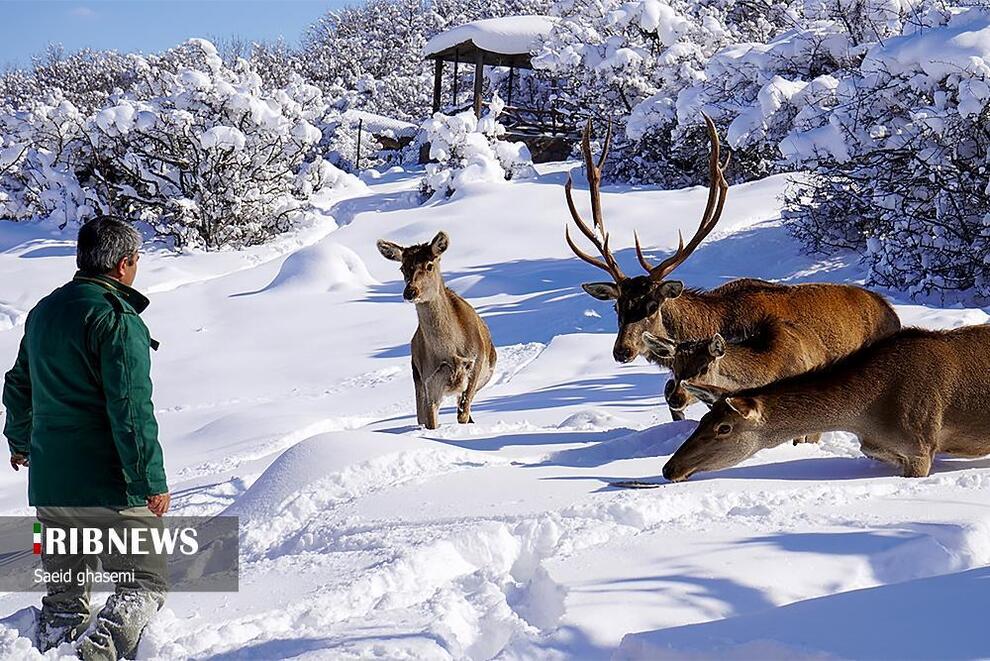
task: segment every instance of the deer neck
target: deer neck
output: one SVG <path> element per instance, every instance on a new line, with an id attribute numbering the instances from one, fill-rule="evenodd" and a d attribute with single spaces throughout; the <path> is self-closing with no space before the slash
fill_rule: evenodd
<path id="1" fill-rule="evenodd" d="M 809 379 L 799 383 L 790 383 L 786 380 L 778 387 L 774 383 L 762 390 L 760 398 L 763 402 L 767 423 L 774 432 L 773 437 L 785 440 L 813 433 L 844 431 L 858 434 L 869 428 L 868 416 L 871 398 L 860 390 L 845 383 L 849 379 Z"/>
<path id="2" fill-rule="evenodd" d="M 721 330 L 721 320 L 724 316 L 724 302 L 700 292 L 685 290 L 676 298 L 665 301 L 661 307 L 660 321 L 667 337 L 677 341 L 710 337 Z"/>
<path id="3" fill-rule="evenodd" d="M 443 287 L 439 295 L 427 302 L 416 303 L 416 309 L 420 328 L 428 342 L 437 337 L 442 336 L 451 325 L 454 317 L 453 310 L 447 288 Z"/>

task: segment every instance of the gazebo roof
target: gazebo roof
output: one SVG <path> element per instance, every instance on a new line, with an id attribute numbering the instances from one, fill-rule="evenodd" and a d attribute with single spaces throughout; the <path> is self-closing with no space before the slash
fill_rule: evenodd
<path id="1" fill-rule="evenodd" d="M 479 20 L 460 25 L 434 36 L 424 47 L 424 56 L 428 59 L 473 62 L 481 53 L 485 65 L 531 68 L 530 53 L 539 38 L 548 35 L 556 23 L 556 18 L 536 15 L 521 15 Z"/>

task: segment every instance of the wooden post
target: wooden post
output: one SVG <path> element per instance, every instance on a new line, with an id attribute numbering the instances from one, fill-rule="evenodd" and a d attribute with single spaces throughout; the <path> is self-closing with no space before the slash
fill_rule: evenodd
<path id="1" fill-rule="evenodd" d="M 459 80 L 458 82 L 459 64 L 459 51 L 455 50 L 454 57 L 455 55 L 454 63 L 452 87 L 453 105 L 456 109 L 458 102 L 458 88 Z"/>
<path id="2" fill-rule="evenodd" d="M 434 70 L 435 80 L 434 80 L 433 103 L 433 113 L 440 111 L 441 97 L 441 91 L 443 67 L 443 62 L 439 57 L 435 61 Z"/>
<path id="3" fill-rule="evenodd" d="M 357 142 L 356 155 L 355 170 L 360 171 L 361 146 L 363 123 L 363 119 L 359 119 L 358 129 L 357 134 Z"/>
<path id="4" fill-rule="evenodd" d="M 484 53 L 478 48 L 475 60 L 474 93 L 473 103 L 475 116 L 480 118 L 481 114 L 484 71 Z"/>
<path id="5" fill-rule="evenodd" d="M 515 66 L 510 66 L 508 81 L 507 106 L 512 106 L 512 96 L 513 86 L 515 75 Z"/>

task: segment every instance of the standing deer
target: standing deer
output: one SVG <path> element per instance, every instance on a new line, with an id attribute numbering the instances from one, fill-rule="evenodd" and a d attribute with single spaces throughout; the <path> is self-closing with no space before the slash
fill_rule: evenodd
<path id="1" fill-rule="evenodd" d="M 590 145 L 591 125 L 590 119 L 583 132 L 582 148 L 591 201 L 593 228 L 580 217 L 572 195 L 572 180 L 569 176 L 564 189 L 569 210 L 576 227 L 598 250 L 601 260 L 577 248 L 567 228 L 565 238 L 572 251 L 582 260 L 610 274 L 612 282 L 583 283 L 583 290 L 598 300 L 614 300 L 619 326 L 612 354 L 618 363 L 628 363 L 640 355 L 669 369 L 671 361 L 654 357 L 642 339 L 644 332 L 676 342 L 690 339 L 709 338 L 718 333 L 730 337 L 756 334 L 767 320 L 780 319 L 793 323 L 810 342 L 822 344 L 828 360 L 841 357 L 900 328 L 899 319 L 889 304 L 877 295 L 862 288 L 848 285 L 818 284 L 782 285 L 755 279 L 738 279 L 709 291 L 686 289 L 682 282 L 668 278 L 716 227 L 723 210 L 728 189 L 723 173 L 726 166 L 720 159 L 718 135 L 713 120 L 703 114 L 712 147 L 709 160 L 710 182 L 708 200 L 697 231 L 686 246 L 682 237 L 675 253 L 655 266 L 645 258 L 637 234 L 635 238 L 636 255 L 647 275 L 625 276 L 611 250 L 602 212 L 600 191 L 601 171 L 611 140 L 610 126 L 597 164 L 593 158 Z M 682 412 L 671 409 L 673 419 L 683 419 Z M 776 353 L 776 343 L 772 343 L 767 352 Z"/>
<path id="2" fill-rule="evenodd" d="M 779 445 L 798 435 L 843 430 L 857 435 L 864 455 L 898 466 L 905 477 L 927 477 L 936 451 L 972 458 L 990 454 L 990 380 L 990 327 L 984 324 L 942 332 L 907 328 L 831 364 L 754 389 L 728 393 L 715 387 L 685 386 L 712 403 L 712 410 L 703 417 L 696 430 L 663 467 L 663 476 L 672 481 L 684 481 L 696 472 L 717 470 L 733 466 L 763 449 Z"/>
<path id="3" fill-rule="evenodd" d="M 440 269 L 440 258 L 449 245 L 447 233 L 439 232 L 431 242 L 405 247 L 383 240 L 377 242 L 378 249 L 386 259 L 400 262 L 405 284 L 403 298 L 416 304 L 419 323 L 411 342 L 412 365 L 418 423 L 431 430 L 438 427 L 438 410 L 443 398 L 449 395 L 458 395 L 457 418 L 459 423 L 473 423 L 470 406 L 477 391 L 488 383 L 493 373 L 497 356 L 488 327 L 469 303 L 444 285 Z"/>
<path id="4" fill-rule="evenodd" d="M 668 361 L 671 366 L 671 376 L 666 385 L 665 394 L 669 408 L 682 411 L 687 404 L 689 395 L 685 385 L 713 386 L 733 391 L 765 385 L 785 377 L 803 373 L 828 361 L 828 353 L 817 339 L 804 335 L 793 323 L 770 319 L 761 329 L 760 335 L 727 342 L 720 334 L 701 340 L 686 340 L 678 343 L 666 338 L 657 337 L 648 332 L 644 333 L 643 340 L 655 361 Z M 794 439 L 794 443 L 819 441 L 818 435 Z"/>

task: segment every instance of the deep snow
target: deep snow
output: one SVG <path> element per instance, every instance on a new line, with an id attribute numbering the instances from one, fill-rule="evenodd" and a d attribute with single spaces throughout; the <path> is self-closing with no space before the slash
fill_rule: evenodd
<path id="1" fill-rule="evenodd" d="M 240 594 L 173 594 L 141 644 L 140 658 L 435 658 L 656 657 L 988 656 L 990 646 L 976 618 L 990 554 L 990 461 L 939 460 L 931 478 L 910 481 L 861 456 L 853 437 L 831 433 L 817 446 L 783 447 L 763 452 L 735 468 L 645 492 L 608 488 L 613 479 L 656 479 L 664 460 L 693 429 L 690 421 L 672 423 L 660 399 L 665 376 L 640 360 L 620 367 L 610 358 L 615 326 L 613 310 L 581 293 L 578 284 L 604 276 L 571 255 L 562 238 L 567 214 L 561 185 L 571 164 L 542 166 L 537 179 L 469 188 L 448 201 L 418 205 L 418 174 L 396 171 L 367 177 L 368 189 L 348 188 L 349 199 L 323 199 L 326 216 L 268 246 L 214 254 L 147 254 L 136 284 L 153 298 L 145 319 L 163 348 L 154 356 L 155 397 L 176 513 L 241 516 L 243 556 Z M 416 428 L 408 344 L 416 323 L 395 265 L 378 256 L 374 240 L 383 237 L 402 244 L 427 240 L 443 228 L 452 239 L 442 265 L 448 285 L 470 300 L 490 325 L 499 351 L 497 374 L 475 401 L 475 425 L 458 426 L 448 405 L 435 432 Z M 777 220 L 784 176 L 732 187 L 721 226 L 677 273 L 691 286 L 708 287 L 744 275 L 787 282 L 856 281 L 863 275 L 853 258 L 821 261 L 802 255 Z M 0 223 L 0 367 L 12 363 L 27 309 L 73 273 L 72 239 L 23 224 Z M 694 231 L 707 191 L 606 187 L 602 203 L 620 260 L 633 272 L 632 230 L 636 228 L 654 258 L 676 246 L 677 230 Z M 983 309 L 946 309 L 894 300 L 904 322 L 940 328 L 987 321 Z M 28 513 L 24 473 L 0 472 L 0 514 Z M 32 658 L 14 615 L 0 632 L 0 656 Z M 0 594 L 0 616 L 35 603 L 38 595 Z"/>

